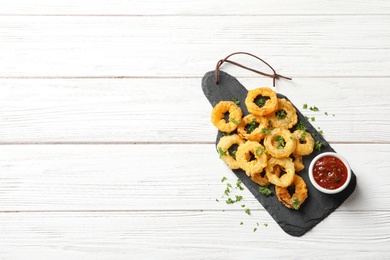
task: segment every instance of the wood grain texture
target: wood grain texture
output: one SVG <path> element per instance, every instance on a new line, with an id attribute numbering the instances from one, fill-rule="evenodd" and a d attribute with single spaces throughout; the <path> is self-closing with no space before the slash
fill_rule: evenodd
<path id="1" fill-rule="evenodd" d="M 272 64 L 279 73 L 289 76 L 324 76 L 328 77 L 377 76 L 390 77 L 390 58 L 388 47 L 390 33 L 386 26 L 390 21 L 390 16 L 281 16 L 271 16 L 249 19 L 245 17 L 237 17 L 233 20 L 229 17 L 211 16 L 197 17 L 185 16 L 181 17 L 169 16 L 96 17 L 92 16 L 35 16 L 27 18 L 16 16 L 0 16 L 0 57 L 8 62 L 0 63 L 0 77 L 114 77 L 118 76 L 135 77 L 202 77 L 207 68 L 213 68 L 218 60 L 235 51 L 246 51 L 257 54 Z M 254 75 L 241 69 L 234 69 L 236 76 Z M 252 60 L 246 60 L 245 64 L 260 66 Z"/>
<path id="2" fill-rule="evenodd" d="M 210 122 L 211 107 L 201 90 L 201 78 L 193 79 L 23 79 L 0 79 L 0 84 L 3 92 L 0 98 L 0 143 L 7 143 L 84 143 L 114 143 L 149 142 L 210 143 L 215 142 L 216 129 Z M 375 80 L 375 91 L 367 92 L 367 88 L 372 84 L 372 79 L 337 79 L 298 78 L 291 81 L 278 81 L 275 90 L 287 96 L 300 110 L 305 115 L 316 119 L 310 123 L 322 130 L 326 139 L 330 142 L 364 143 L 371 142 L 390 142 L 390 133 L 386 130 L 389 126 L 390 118 L 389 113 L 377 113 L 379 108 L 386 111 L 390 108 L 390 104 L 381 96 L 388 91 L 388 78 L 379 78 Z M 272 84 L 272 79 L 260 78 L 238 78 L 247 89 L 253 89 L 257 87 Z M 308 109 L 302 109 L 303 104 L 319 107 L 320 112 L 313 112 Z"/>
<path id="3" fill-rule="evenodd" d="M 390 138 L 389 95 L 390 62 L 389 43 L 390 2 L 385 0 L 365 1 L 317 1 L 299 0 L 294 2 L 249 0 L 244 2 L 211 0 L 117 1 L 38 0 L 33 3 L 25 0 L 2 1 L 0 13 L 0 259 L 256 259 L 260 258 L 291 259 L 389 259 L 390 228 L 389 167 Z M 222 195 L 227 185 L 219 180 L 226 176 L 233 185 L 236 179 L 233 174 L 219 158 L 214 145 L 216 131 L 209 121 L 211 107 L 201 92 L 200 81 L 206 71 L 213 70 L 218 60 L 235 51 L 249 51 L 267 60 L 280 74 L 293 77 L 293 81 L 278 81 L 276 90 L 290 98 L 299 109 L 305 103 L 319 107 L 321 112 L 301 111 L 316 120 L 312 124 L 322 129 L 334 148 L 348 159 L 358 178 L 357 189 L 343 205 L 303 237 L 297 238 L 286 235 L 247 190 L 233 193 L 244 197 L 243 202 L 253 213 L 247 216 L 240 204 L 227 205 Z M 249 89 L 266 85 L 270 86 L 272 81 L 226 64 L 221 68 L 236 77 Z M 238 56 L 237 60 L 255 68 L 267 70 L 256 61 Z"/>
<path id="4" fill-rule="evenodd" d="M 58 258 L 63 259 L 126 259 L 130 258 L 143 259 L 253 259 L 264 255 L 274 258 L 295 258 L 298 249 L 300 258 L 317 254 L 320 259 L 349 259 L 364 258 L 387 259 L 390 255 L 388 245 L 390 241 L 389 230 L 390 212 L 345 212 L 328 219 L 302 237 L 298 238 L 287 236 L 267 215 L 253 211 L 251 217 L 242 212 L 224 212 L 220 211 L 208 212 L 115 212 L 105 213 L 83 212 L 33 213 L 9 213 L 0 215 L 0 257 L 18 259 L 30 255 L 40 259 Z M 333 250 L 327 250 L 324 256 L 324 245 L 330 246 Z M 337 227 L 343 226 L 342 231 Z"/>
<path id="5" fill-rule="evenodd" d="M 2 171 L 0 177 L 0 211 L 107 210 L 236 210 L 244 211 L 239 205 L 229 205 L 225 203 L 228 197 L 223 195 L 227 184 L 220 181 L 225 176 L 233 186 L 236 182 L 237 178 L 219 158 L 214 145 L 188 145 L 161 145 L 3 145 L 0 151 L 0 167 Z M 347 210 L 374 211 L 390 209 L 390 199 L 388 191 L 390 180 L 387 159 L 390 146 L 381 144 L 371 145 L 353 144 L 349 145 L 333 145 L 334 149 L 348 159 L 357 177 L 357 189 L 338 210 L 343 211 Z M 241 195 L 245 198 L 242 202 L 255 209 L 262 209 L 262 207 L 247 190 L 242 191 L 236 190 L 230 196 Z"/>
<path id="6" fill-rule="evenodd" d="M 92 5 L 89 1 L 65 0 L 57 1 L 41 0 L 30 3 L 23 0 L 14 0 L 3 3 L 0 11 L 0 15 L 98 15 L 201 15 L 208 15 L 212 16 L 221 15 L 243 15 L 248 16 L 252 15 L 261 16 L 280 14 L 287 15 L 351 15 L 362 14 L 366 15 L 381 14 L 390 14 L 390 6 L 387 0 L 376 0 L 375 3 L 360 0 L 348 1 L 340 1 L 332 0 L 319 3 L 307 0 L 300 0 L 289 3 L 281 0 L 269 1 L 264 1 L 248 0 L 243 3 L 231 0 L 219 1 L 221 0 L 198 0 L 182 1 L 174 0 L 154 1 L 150 0 L 142 1 L 129 0 L 125 1 L 95 0 Z"/>

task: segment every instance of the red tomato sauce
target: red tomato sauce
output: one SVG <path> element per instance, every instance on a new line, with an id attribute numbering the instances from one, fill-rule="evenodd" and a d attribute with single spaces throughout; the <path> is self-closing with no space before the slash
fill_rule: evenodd
<path id="1" fill-rule="evenodd" d="M 347 168 L 341 160 L 335 157 L 331 156 L 324 156 L 318 160 L 315 164 L 313 168 L 313 176 L 316 182 L 323 188 L 332 190 L 340 187 L 346 182 L 348 173 Z"/>

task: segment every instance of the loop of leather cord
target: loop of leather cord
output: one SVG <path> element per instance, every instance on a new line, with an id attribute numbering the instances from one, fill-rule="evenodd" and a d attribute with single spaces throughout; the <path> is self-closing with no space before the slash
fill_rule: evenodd
<path id="1" fill-rule="evenodd" d="M 219 60 L 216 66 L 215 73 L 215 80 L 216 84 L 219 84 L 219 70 L 223 63 L 227 62 L 240 67 L 256 73 L 264 76 L 273 78 L 273 85 L 275 88 L 275 83 L 276 79 L 282 78 L 290 80 L 292 80 L 292 78 L 284 76 L 277 74 L 275 70 L 266 62 L 262 59 L 250 53 L 244 52 L 236 52 L 229 55 L 223 59 Z M 270 74 L 259 71 L 248 67 L 231 60 L 229 60 L 230 57 L 234 55 L 239 55 L 237 54 L 242 54 L 251 56 L 261 61 L 269 67 L 273 72 L 273 74 Z"/>

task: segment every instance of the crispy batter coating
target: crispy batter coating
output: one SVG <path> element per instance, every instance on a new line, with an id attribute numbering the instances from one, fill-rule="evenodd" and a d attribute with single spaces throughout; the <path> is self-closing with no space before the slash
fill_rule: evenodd
<path id="1" fill-rule="evenodd" d="M 302 155 L 308 155 L 312 153 L 314 149 L 315 142 L 313 138 L 309 132 L 306 132 L 302 130 L 297 130 L 292 133 L 297 141 L 297 144 L 296 149 L 294 152 L 295 154 Z M 302 140 L 302 136 L 304 137 Z"/>
<path id="2" fill-rule="evenodd" d="M 262 116 L 267 115 L 275 111 L 278 107 L 277 97 L 275 92 L 271 89 L 266 87 L 261 87 L 263 88 L 257 88 L 249 91 L 245 100 L 245 103 L 247 108 L 250 113 L 256 116 Z M 255 99 L 259 96 L 268 97 L 270 98 L 265 102 L 264 106 L 260 107 L 255 103 Z"/>
<path id="3" fill-rule="evenodd" d="M 267 119 L 264 117 L 257 117 L 251 114 L 249 114 L 243 118 L 240 124 L 237 129 L 237 132 L 239 136 L 243 139 L 249 140 L 251 141 L 255 141 L 259 142 L 264 136 L 264 134 L 262 131 L 262 129 L 267 127 Z M 248 131 L 247 125 L 253 124 L 254 121 L 259 126 L 255 127 L 251 127 L 250 131 L 252 132 Z"/>
<path id="4" fill-rule="evenodd" d="M 235 144 L 240 145 L 244 143 L 244 141 L 236 134 L 228 136 L 222 136 L 217 145 L 219 151 L 220 148 L 220 154 L 222 153 L 221 159 L 227 164 L 230 169 L 238 169 L 240 168 L 238 163 L 234 157 L 236 156 L 231 155 L 228 149 L 233 145 Z"/>
<path id="5" fill-rule="evenodd" d="M 260 143 L 253 141 L 247 141 L 247 142 L 239 146 L 237 150 L 236 156 L 236 160 L 238 161 L 240 168 L 244 170 L 248 176 L 251 176 L 262 172 L 264 168 L 267 164 L 267 156 L 264 152 L 264 147 Z M 254 159 L 252 161 L 251 158 L 253 155 Z"/>
<path id="6" fill-rule="evenodd" d="M 298 210 L 299 208 L 306 199 L 308 196 L 308 192 L 306 184 L 303 179 L 299 176 L 294 174 L 294 178 L 292 184 L 295 188 L 295 193 L 291 196 L 287 188 L 288 187 L 281 187 L 277 186 L 275 187 L 275 191 L 279 201 L 281 201 L 286 207 Z"/>
<path id="7" fill-rule="evenodd" d="M 234 131 L 238 126 L 239 125 L 242 118 L 242 112 L 241 108 L 237 106 L 234 102 L 228 101 L 222 101 L 215 105 L 212 111 L 211 118 L 212 123 L 221 131 L 223 132 L 230 133 Z M 224 118 L 226 113 L 229 113 L 229 122 L 227 122 Z"/>
<path id="8" fill-rule="evenodd" d="M 295 151 L 297 143 L 294 137 L 290 131 L 286 129 L 276 128 L 271 132 L 271 134 L 266 135 L 265 139 L 264 140 L 264 145 L 269 153 L 270 154 L 274 157 L 277 158 L 284 158 L 289 156 Z M 281 142 L 284 142 L 284 146 L 283 146 Z"/>
<path id="9" fill-rule="evenodd" d="M 283 187 L 287 187 L 290 186 L 293 181 L 295 173 L 294 165 L 291 158 L 284 158 L 280 159 L 276 158 L 270 158 L 266 167 L 266 175 L 271 183 L 277 186 Z M 276 166 L 279 165 L 286 173 L 281 176 L 277 174 L 275 170 L 275 166 Z"/>
<path id="10" fill-rule="evenodd" d="M 274 112 L 267 116 L 267 117 L 271 122 L 274 127 L 283 128 L 287 129 L 291 128 L 297 123 L 298 119 L 297 115 L 296 110 L 292 104 L 292 103 L 288 101 L 284 98 L 280 99 L 278 97 L 278 107 L 277 111 Z"/>
<path id="11" fill-rule="evenodd" d="M 305 167 L 303 163 L 302 156 L 303 155 L 299 155 L 294 153 L 292 154 L 294 158 L 293 164 L 294 163 L 295 172 L 298 172 L 304 169 Z"/>

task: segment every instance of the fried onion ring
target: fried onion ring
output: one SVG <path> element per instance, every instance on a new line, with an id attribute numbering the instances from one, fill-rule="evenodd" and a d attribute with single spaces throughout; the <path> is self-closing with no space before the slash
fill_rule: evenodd
<path id="1" fill-rule="evenodd" d="M 247 140 L 259 142 L 264 136 L 262 129 L 267 127 L 267 119 L 264 117 L 257 117 L 251 114 L 249 114 L 243 118 L 240 124 L 237 129 L 237 132 L 240 137 Z M 258 125 L 257 127 L 254 127 L 254 123 Z M 246 127 L 250 124 L 250 129 Z"/>
<path id="2" fill-rule="evenodd" d="M 264 147 L 260 143 L 253 141 L 247 141 L 247 142 L 239 146 L 236 153 L 236 159 L 241 169 L 245 171 L 248 176 L 251 176 L 262 172 L 264 168 L 267 164 L 267 156 L 264 152 Z M 252 155 L 254 156 L 254 160 L 251 160 Z"/>
<path id="3" fill-rule="evenodd" d="M 286 207 L 298 210 L 301 205 L 306 199 L 308 196 L 308 192 L 306 184 L 303 179 L 299 176 L 298 175 L 294 175 L 294 177 L 293 181 L 291 185 L 295 185 L 295 191 L 293 195 L 291 196 L 287 188 L 288 187 L 282 187 L 276 186 L 275 188 L 275 192 L 278 198 L 278 200 L 282 202 Z"/>
<path id="4" fill-rule="evenodd" d="M 221 159 L 227 164 L 230 169 L 238 169 L 240 168 L 238 163 L 234 157 L 236 156 L 231 155 L 228 149 L 233 145 L 236 144 L 239 146 L 245 142 L 236 134 L 233 135 L 227 136 L 222 136 L 217 145 L 219 151 L 221 156 Z"/>
<path id="5" fill-rule="evenodd" d="M 309 132 L 306 132 L 302 130 L 297 130 L 292 133 L 297 141 L 297 145 L 295 150 L 294 153 L 298 155 L 308 155 L 312 153 L 314 149 L 315 142 L 313 138 Z"/>
<path id="6" fill-rule="evenodd" d="M 298 172 L 304 169 L 305 167 L 303 163 L 302 156 L 303 155 L 299 155 L 294 153 L 292 154 L 294 158 L 293 164 L 294 163 L 295 172 Z"/>
<path id="7" fill-rule="evenodd" d="M 282 187 L 286 187 L 290 186 L 293 181 L 295 173 L 294 165 L 291 158 L 284 158 L 280 159 L 276 158 L 270 158 L 266 167 L 266 175 L 269 181 L 270 182 L 275 185 L 278 186 Z M 276 173 L 275 166 L 280 165 L 281 167 L 286 173 L 281 176 Z"/>
<path id="8" fill-rule="evenodd" d="M 297 115 L 296 110 L 292 104 L 292 103 L 283 98 L 282 99 L 278 99 L 278 110 L 267 116 L 268 118 L 274 127 L 283 128 L 287 129 L 291 128 L 297 123 L 298 119 Z"/>
<path id="9" fill-rule="evenodd" d="M 262 116 L 267 115 L 275 111 L 276 110 L 278 105 L 276 93 L 271 89 L 266 87 L 262 87 L 264 88 L 260 88 L 254 89 L 249 91 L 245 100 L 245 104 L 247 108 L 250 113 L 256 116 Z M 260 107 L 255 103 L 255 99 L 259 96 L 267 97 L 271 98 L 266 101 L 265 102 L 264 106 Z"/>
<path id="10" fill-rule="evenodd" d="M 211 118 L 212 123 L 221 131 L 223 132 L 230 133 L 234 131 L 238 126 L 239 125 L 242 118 L 242 112 L 241 108 L 237 106 L 234 102 L 228 101 L 222 101 L 215 105 L 215 106 L 212 111 Z M 228 111 L 229 115 L 229 122 L 228 122 L 224 119 L 225 115 Z"/>
<path id="11" fill-rule="evenodd" d="M 270 184 L 270 183 L 266 174 L 265 170 L 261 171 L 263 172 L 257 174 L 257 173 L 251 176 L 251 180 L 261 186 L 266 186 Z M 279 165 L 275 165 L 273 169 L 274 174 L 279 177 L 281 172 L 281 169 Z"/>
<path id="12" fill-rule="evenodd" d="M 290 155 L 295 151 L 297 143 L 292 133 L 288 130 L 287 129 L 275 128 L 271 133 L 271 134 L 266 135 L 265 139 L 264 140 L 264 145 L 269 153 L 270 154 L 274 157 L 277 158 L 282 158 L 290 156 Z"/>

